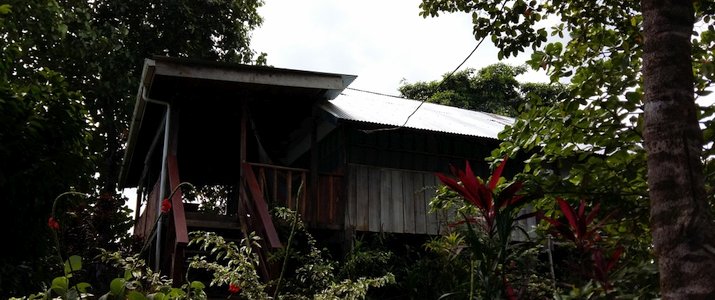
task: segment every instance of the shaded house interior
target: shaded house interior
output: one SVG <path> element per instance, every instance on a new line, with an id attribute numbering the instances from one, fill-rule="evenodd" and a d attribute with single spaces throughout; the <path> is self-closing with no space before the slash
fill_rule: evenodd
<path id="1" fill-rule="evenodd" d="M 438 183 L 433 172 L 447 172 L 451 163 L 462 168 L 468 160 L 481 176 L 487 173 L 487 165 L 482 161 L 498 143 L 495 135 L 513 120 L 501 116 L 464 110 L 410 100 L 365 93 L 347 88 L 357 76 L 162 57 L 155 57 L 145 61 L 120 178 L 121 187 L 137 187 L 138 203 L 134 233 L 144 241 L 144 253 L 152 265 L 176 278 L 182 278 L 189 232 L 198 229 L 239 236 L 255 230 L 261 237 L 264 251 L 282 247 L 269 213 L 270 207 L 285 206 L 298 210 L 309 228 L 338 233 L 353 231 L 435 235 L 440 233 L 440 216 L 429 213 L 428 204 Z M 220 185 L 228 188 L 224 212 L 220 213 L 202 211 L 186 201 L 179 184 L 186 181 L 198 187 Z M 172 205 L 171 211 L 161 213 L 161 200 L 167 197 Z M 271 271 L 262 264 L 264 278 L 271 278 Z"/>

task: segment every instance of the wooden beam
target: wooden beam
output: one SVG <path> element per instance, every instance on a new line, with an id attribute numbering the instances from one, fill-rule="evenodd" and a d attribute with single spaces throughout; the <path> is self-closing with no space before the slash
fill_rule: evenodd
<path id="1" fill-rule="evenodd" d="M 177 63 L 160 60 L 155 61 L 156 66 L 154 76 L 169 76 L 241 83 L 256 84 L 279 86 L 336 90 L 341 90 L 345 88 L 350 81 L 354 80 L 355 76 L 347 75 L 300 71 L 272 68 L 266 68 L 250 66 L 238 66 L 226 67 L 195 64 L 187 64 Z"/>
<path id="2" fill-rule="evenodd" d="M 242 102 L 241 109 L 240 131 L 239 142 L 239 156 L 240 165 L 238 169 L 239 173 L 239 196 L 237 199 L 238 202 L 245 201 L 249 201 L 242 196 L 246 194 L 245 187 L 243 183 L 245 182 L 245 174 L 243 166 L 247 159 L 247 148 L 246 144 L 247 138 L 247 127 L 248 110 L 247 103 L 245 100 Z M 240 208 L 240 203 L 236 207 Z M 241 214 L 240 210 L 236 212 Z"/>
<path id="3" fill-rule="evenodd" d="M 272 248 L 281 248 L 282 246 L 271 218 L 269 214 L 267 205 L 251 167 L 249 164 L 243 164 L 243 169 L 245 174 L 246 184 L 250 192 L 252 201 L 256 210 L 257 218 L 265 234 L 265 238 L 268 244 Z"/>
<path id="4" fill-rule="evenodd" d="M 312 225 L 316 224 L 319 218 L 317 205 L 318 185 L 319 150 L 317 140 L 318 142 L 317 131 L 317 108 L 313 107 L 313 115 L 311 119 L 310 148 L 310 176 L 307 191 L 307 200 L 305 204 L 305 213 L 309 215 L 307 219 L 310 220 Z"/>

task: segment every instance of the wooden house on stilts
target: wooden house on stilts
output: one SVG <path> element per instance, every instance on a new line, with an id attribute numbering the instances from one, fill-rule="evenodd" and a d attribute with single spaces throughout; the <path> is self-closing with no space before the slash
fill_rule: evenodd
<path id="1" fill-rule="evenodd" d="M 365 92 L 347 88 L 357 76 L 161 57 L 146 59 L 138 92 L 120 178 L 122 187 L 137 187 L 138 201 L 134 234 L 144 241 L 150 263 L 178 280 L 182 279 L 188 232 L 198 229 L 230 233 L 244 225 L 261 235 L 265 250 L 282 246 L 269 212 L 272 206 L 286 206 L 298 209 L 309 228 L 340 233 L 353 231 L 435 235 L 440 232 L 440 221 L 437 215 L 430 213 L 428 205 L 437 184 L 434 172 L 447 172 L 450 164 L 462 166 L 467 159 L 481 176 L 488 171 L 483 159 L 499 144 L 496 136 L 512 119 L 501 116 Z M 198 211 L 185 198 L 178 186 L 182 181 L 198 186 L 230 186 L 223 215 Z M 174 191 L 171 211 L 162 218 L 160 202 Z M 300 185 L 305 186 L 305 192 L 296 197 Z"/>

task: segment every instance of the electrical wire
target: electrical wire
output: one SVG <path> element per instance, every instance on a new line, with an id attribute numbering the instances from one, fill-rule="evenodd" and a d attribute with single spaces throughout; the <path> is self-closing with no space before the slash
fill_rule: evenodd
<path id="1" fill-rule="evenodd" d="M 485 39 L 487 36 L 481 38 L 478 43 L 456 68 L 446 75 L 440 82 L 435 89 L 437 90 L 442 87 L 443 84 L 456 73 L 477 50 Z M 381 131 L 386 131 L 399 129 L 405 127 L 411 118 L 422 106 L 428 99 L 420 100 L 420 103 L 408 116 L 405 120 L 402 125 L 393 127 L 373 129 L 367 130 L 361 130 L 362 132 L 367 133 L 371 133 Z M 395 98 L 404 99 L 404 97 L 397 96 L 375 92 L 353 88 L 346 88 L 348 89 L 363 92 L 384 96 L 394 97 Z"/>
<path id="2" fill-rule="evenodd" d="M 367 93 L 383 96 L 396 98 L 401 99 L 406 99 L 405 97 L 401 96 L 394 95 L 377 92 L 366 90 L 348 87 L 345 89 L 352 90 Z"/>

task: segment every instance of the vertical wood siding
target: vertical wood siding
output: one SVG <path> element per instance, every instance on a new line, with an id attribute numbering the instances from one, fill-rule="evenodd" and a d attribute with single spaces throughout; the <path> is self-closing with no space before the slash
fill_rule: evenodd
<path id="1" fill-rule="evenodd" d="M 348 196 L 345 225 L 354 226 L 357 231 L 427 234 L 439 234 L 440 220 L 436 214 L 429 213 L 429 202 L 434 195 L 438 182 L 436 177 L 433 173 L 350 164 L 349 167 Z"/>

